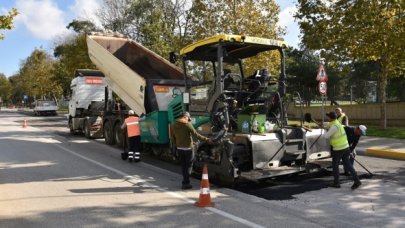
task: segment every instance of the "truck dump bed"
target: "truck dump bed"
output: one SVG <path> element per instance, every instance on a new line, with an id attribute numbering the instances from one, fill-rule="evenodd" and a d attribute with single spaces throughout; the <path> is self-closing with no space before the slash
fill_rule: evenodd
<path id="1" fill-rule="evenodd" d="M 138 114 L 145 113 L 144 102 L 144 95 L 146 79 L 175 79 L 179 80 L 183 79 L 182 71 L 177 67 L 165 59 L 153 52 L 132 40 L 124 38 L 93 35 L 88 35 L 87 40 L 88 50 L 90 58 L 95 65 L 105 74 L 107 85 L 132 109 Z"/>

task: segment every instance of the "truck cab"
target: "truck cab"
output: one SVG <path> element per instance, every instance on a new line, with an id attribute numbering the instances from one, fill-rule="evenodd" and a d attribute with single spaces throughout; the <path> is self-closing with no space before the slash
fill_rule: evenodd
<path id="1" fill-rule="evenodd" d="M 106 85 L 104 76 L 101 71 L 88 69 L 79 69 L 75 71 L 75 77 L 71 82 L 71 89 L 72 95 L 69 104 L 69 116 L 68 114 L 69 127 L 72 134 L 83 132 L 85 133 L 86 137 L 91 137 L 93 133 L 98 131 L 102 128 L 100 119 L 104 111 L 106 93 Z M 112 91 L 107 91 L 110 95 Z M 102 132 L 97 134 L 101 136 Z"/>

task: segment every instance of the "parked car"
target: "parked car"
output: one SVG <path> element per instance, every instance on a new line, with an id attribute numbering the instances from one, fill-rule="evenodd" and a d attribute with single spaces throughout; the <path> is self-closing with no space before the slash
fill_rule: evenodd
<path id="1" fill-rule="evenodd" d="M 57 112 L 58 108 L 56 102 L 51 100 L 36 100 L 34 103 L 34 109 L 33 107 L 34 115 L 38 116 L 37 115 L 41 116 L 42 115 L 57 115 Z"/>

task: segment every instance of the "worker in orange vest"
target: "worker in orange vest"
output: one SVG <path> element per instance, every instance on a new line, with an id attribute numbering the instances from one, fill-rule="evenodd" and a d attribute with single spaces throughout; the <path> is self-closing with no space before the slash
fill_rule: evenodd
<path id="1" fill-rule="evenodd" d="M 128 116 L 125 120 L 121 127 L 122 130 L 126 129 L 127 131 L 128 139 L 129 143 L 128 154 L 128 159 L 131 163 L 132 161 L 139 162 L 140 160 L 140 144 L 141 142 L 139 122 L 139 116 L 135 114 L 133 110 L 129 110 L 128 112 Z"/>

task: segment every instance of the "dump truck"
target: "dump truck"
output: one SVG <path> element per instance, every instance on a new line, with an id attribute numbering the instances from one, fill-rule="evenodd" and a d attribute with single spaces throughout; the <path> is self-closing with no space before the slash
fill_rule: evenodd
<path id="1" fill-rule="evenodd" d="M 196 159 L 192 169 L 197 173 L 201 173 L 203 165 L 208 165 L 210 178 L 222 184 L 228 185 L 246 179 L 258 181 L 277 176 L 307 171 L 313 167 L 320 167 L 330 155 L 328 144 L 321 135 L 321 129 L 306 130 L 303 126 L 289 126 L 286 110 L 283 100 L 286 94 L 285 79 L 285 59 L 283 42 L 264 38 L 235 35 L 218 35 L 192 44 L 182 49 L 178 55 L 172 54 L 170 60 L 180 59 L 183 66 L 182 70 L 150 50 L 130 39 L 95 34 L 87 36 L 87 42 L 90 59 L 105 75 L 106 83 L 129 107 L 139 114 L 145 114 L 140 122 L 141 130 L 141 140 L 145 148 L 157 155 L 167 155 L 176 159 L 176 150 L 170 139 L 170 127 L 183 111 L 189 111 L 192 116 L 192 123 L 199 132 L 214 139 L 214 146 L 202 142 L 195 145 Z M 118 119 L 105 119 L 103 125 L 107 143 L 107 131 L 114 132 Z M 278 66 L 277 75 L 271 76 L 268 66 Z"/>
<path id="2" fill-rule="evenodd" d="M 126 38 L 120 37 L 106 36 L 99 34 L 87 35 L 87 41 L 89 56 L 92 62 L 104 73 L 106 86 L 110 89 L 129 107 L 119 113 L 113 110 L 106 109 L 102 121 L 103 133 L 106 143 L 111 145 L 114 144 L 121 146 L 125 145 L 125 136 L 120 127 L 123 122 L 128 109 L 132 109 L 137 114 L 144 117 L 141 123 L 141 142 L 146 143 L 146 147 L 158 154 L 170 144 L 168 122 L 168 105 L 175 97 L 184 92 L 184 81 L 181 69 L 160 56 L 134 41 Z M 112 101 L 111 97 L 106 97 L 106 101 Z"/>
<path id="3" fill-rule="evenodd" d="M 75 76 L 72 80 L 70 85 L 71 91 L 71 98 L 69 102 L 68 125 L 71 134 L 85 133 L 86 138 L 91 138 L 102 137 L 103 135 L 102 121 L 104 114 L 106 104 L 105 100 L 106 94 L 105 96 L 106 91 L 111 97 L 111 90 L 106 90 L 106 85 L 104 76 L 102 72 L 98 70 L 88 69 L 76 69 L 74 75 Z"/>

